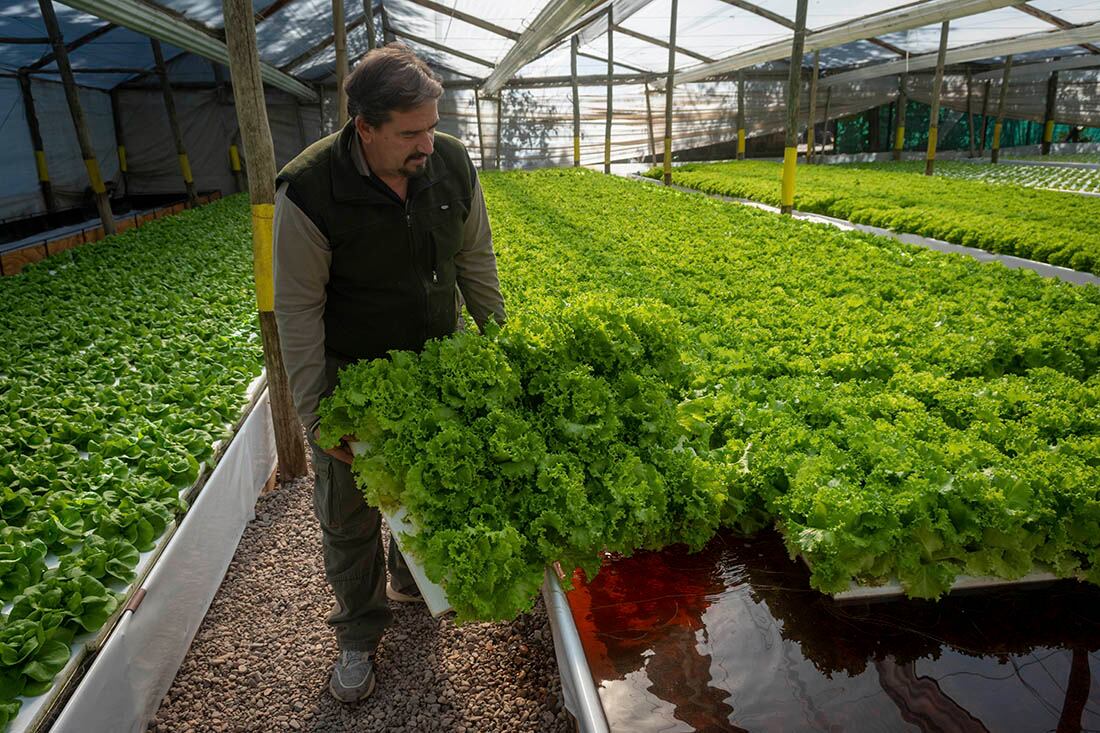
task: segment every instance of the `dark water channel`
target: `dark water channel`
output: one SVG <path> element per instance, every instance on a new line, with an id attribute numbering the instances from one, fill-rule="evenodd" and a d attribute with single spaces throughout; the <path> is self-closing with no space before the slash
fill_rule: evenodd
<path id="1" fill-rule="evenodd" d="M 765 531 L 750 540 L 722 534 L 696 555 L 678 547 L 628 558 L 607 558 L 599 575 L 587 585 L 580 576 L 569 600 L 612 731 L 631 733 L 689 731 L 1100 731 L 1100 588 L 1067 580 L 1022 590 L 985 590 L 932 602 L 914 600 L 840 605 L 809 587 L 807 570 L 789 560 L 777 534 Z"/>

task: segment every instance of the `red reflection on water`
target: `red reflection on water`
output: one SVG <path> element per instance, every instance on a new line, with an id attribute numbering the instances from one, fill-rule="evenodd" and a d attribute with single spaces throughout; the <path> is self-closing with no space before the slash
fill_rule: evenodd
<path id="1" fill-rule="evenodd" d="M 989 591 L 934 603 L 910 601 L 842 606 L 809 588 L 807 570 L 789 560 L 778 536 L 768 531 L 748 540 L 723 533 L 694 556 L 681 547 L 625 558 L 607 557 L 598 576 L 589 583 L 578 571 L 568 599 L 612 729 L 637 733 L 648 731 L 829 730 L 1082 731 L 1100 726 L 1100 589 L 1068 581 L 1024 591 Z"/>

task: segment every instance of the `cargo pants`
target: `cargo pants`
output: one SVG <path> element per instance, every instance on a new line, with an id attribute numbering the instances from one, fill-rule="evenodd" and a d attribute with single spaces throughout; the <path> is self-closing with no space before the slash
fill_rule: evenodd
<path id="1" fill-rule="evenodd" d="M 394 589 L 405 592 L 415 589 L 415 582 L 392 537 L 389 544 L 388 562 L 384 561 L 381 527 L 381 514 L 377 508 L 369 506 L 356 485 L 349 465 L 325 453 L 311 440 L 315 478 L 313 500 L 314 510 L 322 530 L 323 557 L 326 575 L 335 595 L 336 607 L 326 621 L 334 628 L 340 650 L 374 651 L 392 618 L 385 591 L 387 566 Z"/>

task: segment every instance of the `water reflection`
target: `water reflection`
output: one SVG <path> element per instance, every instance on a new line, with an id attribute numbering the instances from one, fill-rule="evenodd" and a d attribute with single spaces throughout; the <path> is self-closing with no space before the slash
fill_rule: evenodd
<path id="1" fill-rule="evenodd" d="M 1024 591 L 988 591 L 931 603 L 918 601 L 841 605 L 809 588 L 807 571 L 787 558 L 778 535 L 768 532 L 747 540 L 724 534 L 694 556 L 679 548 L 608 560 L 591 584 L 579 576 L 569 599 L 612 729 L 622 731 L 899 731 L 1083 731 L 1100 729 L 1100 588 L 1067 581 Z"/>

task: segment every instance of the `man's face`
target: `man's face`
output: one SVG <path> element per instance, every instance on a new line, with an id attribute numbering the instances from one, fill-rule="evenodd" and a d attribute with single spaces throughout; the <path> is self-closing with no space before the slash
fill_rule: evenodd
<path id="1" fill-rule="evenodd" d="M 356 117 L 356 126 L 368 163 L 376 175 L 415 178 L 425 173 L 427 160 L 434 150 L 434 135 L 439 119 L 436 100 L 430 100 L 407 111 L 391 111 L 390 120 L 377 127 L 370 126 L 360 117 Z"/>

